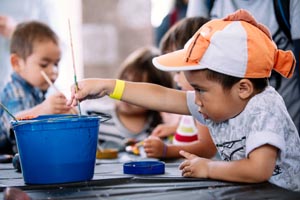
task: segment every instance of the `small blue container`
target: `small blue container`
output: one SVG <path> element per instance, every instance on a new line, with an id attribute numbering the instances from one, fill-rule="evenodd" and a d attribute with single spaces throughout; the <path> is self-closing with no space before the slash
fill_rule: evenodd
<path id="1" fill-rule="evenodd" d="M 165 163 L 160 161 L 135 161 L 131 162 L 125 163 L 123 165 L 123 170 L 124 174 L 128 174 L 143 175 L 151 175 L 164 174 L 165 172 Z"/>
<path id="2" fill-rule="evenodd" d="M 98 137 L 99 126 L 102 118 L 98 116 L 59 115 L 58 115 L 43 115 L 33 119 L 15 122 L 12 122 L 17 144 L 24 181 L 27 184 L 51 184 L 91 180 L 93 177 L 96 158 L 96 153 Z"/>

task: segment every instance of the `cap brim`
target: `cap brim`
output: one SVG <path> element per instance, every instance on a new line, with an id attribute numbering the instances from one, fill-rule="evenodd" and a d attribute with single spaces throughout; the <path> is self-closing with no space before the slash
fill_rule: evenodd
<path id="1" fill-rule="evenodd" d="M 187 71 L 200 69 L 204 69 L 206 67 L 202 67 L 196 62 L 186 62 L 186 49 L 182 49 L 182 50 L 175 51 L 170 53 L 153 58 L 153 61 L 152 61 L 155 67 L 163 71 Z"/>

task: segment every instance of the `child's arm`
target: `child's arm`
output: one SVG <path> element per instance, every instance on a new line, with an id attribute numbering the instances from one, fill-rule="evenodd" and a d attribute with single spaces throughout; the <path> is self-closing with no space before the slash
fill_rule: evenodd
<path id="1" fill-rule="evenodd" d="M 213 161 L 208 159 L 197 157 L 198 156 L 182 151 L 179 153 L 187 159 L 179 167 L 184 177 L 189 177 L 208 178 L 227 181 L 255 183 L 266 181 L 272 176 L 273 171 L 275 167 L 276 159 L 278 154 L 278 150 L 276 147 L 269 145 L 264 145 L 252 151 L 249 155 L 249 157 L 241 160 L 233 161 Z"/>
<path id="2" fill-rule="evenodd" d="M 187 105 L 185 92 L 167 88 L 158 85 L 147 83 L 134 82 L 130 82 L 126 81 L 124 90 L 121 99 L 123 101 L 150 109 L 160 111 L 182 114 L 190 114 Z M 72 86 L 71 93 L 71 98 L 68 102 L 68 105 L 76 106 L 77 104 L 76 98 L 80 101 L 88 99 L 93 99 L 103 97 L 103 96 L 112 94 L 115 88 L 116 80 L 112 79 L 86 79 L 77 83 L 80 91 L 76 92 L 75 86 Z"/>
<path id="3" fill-rule="evenodd" d="M 164 144 L 163 141 L 156 137 L 151 136 L 145 140 L 144 141 L 144 146 L 147 157 L 162 158 L 164 157 L 169 158 L 179 158 L 182 156 L 178 153 L 182 150 L 186 151 L 201 157 L 209 158 L 213 157 L 216 153 L 217 151 L 215 146 L 212 140 L 209 132 L 207 128 L 207 127 L 204 126 L 197 123 L 198 133 L 198 140 L 185 145 L 182 145 Z M 164 145 L 166 145 L 166 151 L 164 156 L 163 154 L 164 150 L 163 152 Z"/>
<path id="4" fill-rule="evenodd" d="M 150 136 L 150 137 L 144 140 L 144 149 L 147 155 L 147 157 L 158 158 L 179 158 L 182 156 L 178 153 L 182 150 L 189 152 L 190 152 L 199 156 L 207 158 L 210 158 L 214 156 L 216 152 L 216 149 L 213 145 L 212 147 L 208 144 L 202 143 L 199 141 L 192 142 L 188 144 L 184 145 L 178 145 L 166 144 L 159 138 L 154 136 Z"/>

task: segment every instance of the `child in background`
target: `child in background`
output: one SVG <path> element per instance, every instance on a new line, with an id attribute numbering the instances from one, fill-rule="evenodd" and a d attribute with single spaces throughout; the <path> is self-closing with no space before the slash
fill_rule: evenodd
<path id="1" fill-rule="evenodd" d="M 161 40 L 160 45 L 161 52 L 164 54 L 183 48 L 185 44 L 202 25 L 208 21 L 208 19 L 201 17 L 195 17 L 193 18 L 186 18 L 182 19 L 175 24 L 166 32 Z M 178 124 L 177 124 L 172 127 L 166 124 L 162 124 L 155 128 L 152 133 L 153 136 L 164 137 L 174 134 L 177 128 Z M 179 76 L 175 75 L 174 79 L 180 78 L 182 76 Z M 176 79 L 175 82 L 177 82 Z"/>
<path id="2" fill-rule="evenodd" d="M 295 66 L 295 59 L 291 51 L 278 50 L 267 28 L 263 25 L 257 22 L 251 14 L 244 10 L 239 10 L 223 19 L 212 20 L 201 27 L 187 43 L 184 49 L 160 56 L 153 60 L 154 65 L 160 69 L 170 71 L 184 71 L 186 78 L 195 90 L 186 92 L 167 88 L 153 84 L 137 83 L 108 79 L 89 79 L 79 82 L 79 90 L 75 95 L 75 87 L 72 85 L 72 94 L 68 105 L 76 106 L 78 101 L 90 98 L 98 98 L 108 94 L 114 98 L 156 110 L 181 114 L 191 114 L 199 121 L 207 126 L 223 161 L 202 158 L 184 151 L 179 151 L 186 159 L 179 167 L 184 177 L 208 178 L 229 181 L 252 183 L 257 183 L 267 181 L 280 187 L 295 191 L 300 191 L 300 139 L 296 128 L 281 97 L 272 86 L 268 86 L 268 79 L 273 69 L 287 78 L 292 76 Z"/>
<path id="3" fill-rule="evenodd" d="M 109 114 L 113 117 L 111 120 L 101 123 L 99 135 L 100 146 L 105 149 L 108 148 L 115 148 L 121 151 L 125 150 L 126 144 L 130 141 L 134 142 L 143 140 L 149 136 L 155 126 L 164 122 L 159 112 L 130 104 L 122 101 L 117 101 L 114 107 L 107 110 L 98 110 L 98 111 Z M 118 77 L 121 80 L 136 82 L 143 82 L 152 83 L 171 88 L 173 85 L 171 74 L 156 69 L 152 63 L 153 58 L 159 55 L 159 50 L 153 47 L 142 47 L 131 53 L 121 65 L 120 71 Z"/>
<path id="4" fill-rule="evenodd" d="M 59 46 L 59 41 L 57 35 L 45 24 L 34 21 L 27 22 L 20 23 L 16 28 L 12 36 L 10 50 L 11 55 L 10 59 L 13 70 L 14 71 L 11 76 L 11 81 L 7 83 L 1 93 L 0 100 L 8 109 L 8 110 L 18 118 L 25 118 L 29 116 L 36 116 L 44 114 L 57 114 L 73 112 L 72 108 L 66 105 L 66 97 L 61 93 L 54 94 L 45 99 L 45 94 L 50 85 L 47 82 L 41 74 L 42 69 L 54 83 L 58 75 L 58 66 L 61 56 L 61 52 Z M 10 132 L 11 127 L 10 122 L 12 119 L 6 112 L 2 112 L 0 117 L 1 121 L 0 128 L 0 149 L 7 153 L 11 153 L 13 133 Z M 13 153 L 17 152 L 14 146 Z"/>
<path id="5" fill-rule="evenodd" d="M 180 150 L 184 150 L 202 157 L 211 158 L 216 154 L 216 149 L 207 128 L 199 123 L 197 123 L 193 117 L 189 115 L 182 115 L 179 123 L 173 129 L 164 124 L 160 125 L 153 131 L 151 136 L 144 141 L 144 147 L 147 157 L 164 158 L 177 158 L 182 157 L 179 153 Z M 168 32 L 164 36 L 160 44 L 160 48 L 163 54 L 165 54 L 183 48 L 185 44 L 203 24 L 209 21 L 208 19 L 201 17 L 193 17 L 191 18 L 184 18 L 171 27 Z M 179 88 L 186 91 L 193 90 L 192 86 L 187 81 L 183 73 L 184 72 L 177 72 L 174 76 L 174 80 Z M 163 138 L 171 134 L 175 134 L 173 138 L 173 144 L 167 144 L 157 137 Z"/>

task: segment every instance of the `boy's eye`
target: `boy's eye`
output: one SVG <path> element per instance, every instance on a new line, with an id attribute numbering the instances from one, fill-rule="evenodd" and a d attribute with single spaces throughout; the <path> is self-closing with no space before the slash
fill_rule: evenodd
<path id="1" fill-rule="evenodd" d="M 54 66 L 58 67 L 59 63 L 60 62 L 56 62 L 55 64 L 54 62 Z"/>
<path id="2" fill-rule="evenodd" d="M 194 88 L 196 92 L 201 93 L 205 92 L 206 91 L 200 88 Z"/>
<path id="3" fill-rule="evenodd" d="M 43 63 L 39 65 L 41 66 L 39 67 L 46 68 L 47 68 L 48 64 L 48 63 L 43 64 L 45 63 Z"/>

